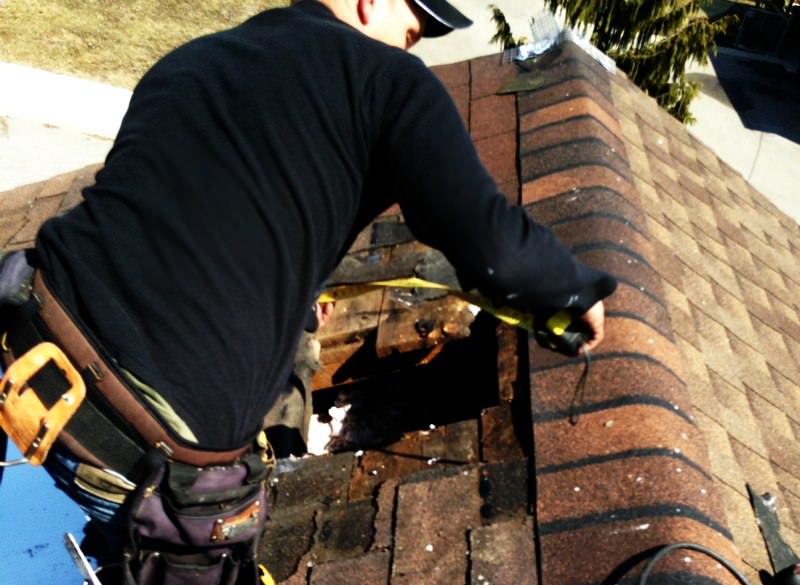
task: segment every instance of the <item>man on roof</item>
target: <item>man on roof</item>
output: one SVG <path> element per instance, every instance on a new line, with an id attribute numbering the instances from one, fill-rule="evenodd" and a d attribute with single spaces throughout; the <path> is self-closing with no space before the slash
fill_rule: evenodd
<path id="1" fill-rule="evenodd" d="M 533 222 L 521 208 L 509 204 L 486 171 L 445 88 L 420 60 L 405 51 L 423 37 L 438 37 L 472 22 L 445 0 L 302 0 L 287 8 L 265 11 L 234 28 L 199 38 L 167 54 L 147 72 L 136 87 L 113 148 L 80 205 L 43 225 L 33 250 L 4 259 L 1 280 L 17 274 L 23 260 L 35 271 L 32 296 L 8 333 L 8 346 L 18 356 L 38 338 L 55 341 L 85 374 L 90 394 L 48 455 L 45 465 L 61 486 L 84 507 L 123 566 L 128 583 L 218 583 L 238 573 L 240 582 L 254 583 L 253 555 L 264 517 L 259 460 L 248 455 L 264 419 L 290 375 L 294 353 L 320 288 L 361 230 L 382 211 L 397 202 L 410 229 L 419 240 L 441 250 L 454 265 L 465 288 L 475 288 L 497 302 L 532 311 L 568 307 L 592 332 L 586 348 L 594 349 L 603 337 L 603 299 L 615 289 L 613 277 L 579 263 L 548 229 Z"/>

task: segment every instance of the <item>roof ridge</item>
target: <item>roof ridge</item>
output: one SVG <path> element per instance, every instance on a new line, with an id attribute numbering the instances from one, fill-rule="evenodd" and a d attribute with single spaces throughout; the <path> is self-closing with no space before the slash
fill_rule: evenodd
<path id="1" fill-rule="evenodd" d="M 542 213 L 583 262 L 616 274 L 626 290 L 607 299 L 606 339 L 594 357 L 585 397 L 576 407 L 576 385 L 583 367 L 581 360 L 569 360 L 538 348 L 531 349 L 530 363 L 539 528 L 542 570 L 549 583 L 589 583 L 589 575 L 574 566 L 586 549 L 601 547 L 603 554 L 591 554 L 595 577 L 609 575 L 651 546 L 689 539 L 707 544 L 729 558 L 739 558 L 713 483 L 705 439 L 693 421 L 680 351 L 670 333 L 663 337 L 644 324 L 665 322 L 653 308 L 664 305 L 662 277 L 654 261 L 649 222 L 637 223 L 638 234 L 623 220 L 633 221 L 630 210 L 641 206 L 638 182 L 626 150 L 614 145 L 626 143 L 614 99 L 614 78 L 577 46 L 566 41 L 546 65 L 559 71 L 565 81 L 552 80 L 539 89 L 520 94 L 520 130 L 525 136 L 525 150 L 519 153 L 523 202 L 534 215 Z M 583 216 L 592 205 L 589 184 L 615 191 L 630 205 L 610 210 L 624 222 L 601 217 L 579 227 L 563 223 L 564 218 Z M 722 579 L 709 563 L 695 562 L 682 568 L 713 581 Z M 611 548 L 596 541 L 610 531 L 616 534 Z M 589 117 L 600 124 L 576 126 L 575 116 Z M 580 406 L 580 422 L 571 426 L 569 412 Z M 650 471 L 632 479 L 627 474 L 639 465 Z M 526 67 L 533 78 L 542 72 L 535 64 Z M 654 127 L 671 123 L 658 118 L 647 121 Z M 572 185 L 572 196 L 552 198 Z M 656 570 L 669 573 L 677 567 L 668 563 Z M 569 130 L 547 132 L 556 122 Z M 578 452 L 588 466 L 576 466 Z M 647 528 L 631 531 L 631 523 Z M 674 456 L 688 457 L 689 466 Z M 655 303 L 643 301 L 648 294 Z"/>

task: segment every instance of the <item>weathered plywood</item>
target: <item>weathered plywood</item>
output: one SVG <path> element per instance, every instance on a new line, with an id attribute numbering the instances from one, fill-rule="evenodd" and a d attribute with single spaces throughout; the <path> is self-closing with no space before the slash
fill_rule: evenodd
<path id="1" fill-rule="evenodd" d="M 398 352 L 408 352 L 425 348 L 433 348 L 453 339 L 459 339 L 469 336 L 469 326 L 474 319 L 468 303 L 455 297 L 447 296 L 431 300 L 420 300 L 412 289 L 398 291 L 394 290 L 387 291 L 382 308 L 383 318 L 379 327 L 376 342 L 376 354 L 380 357 L 386 357 Z"/>
<path id="2" fill-rule="evenodd" d="M 398 353 L 419 352 L 412 361 L 404 360 L 404 365 L 429 362 L 447 340 L 467 337 L 473 317 L 467 303 L 442 291 L 423 288 L 392 287 L 338 300 L 331 322 L 317 334 L 321 345 L 321 369 L 313 379 L 314 388 L 319 389 L 357 380 L 371 372 L 384 370 L 387 364 L 377 365 L 378 361 Z M 342 261 L 328 280 L 327 287 L 415 277 L 455 287 L 457 283 L 454 269 L 440 252 L 413 240 L 404 224 L 393 221 L 369 227 L 360 234 L 351 251 Z M 431 349 L 433 353 L 420 350 Z M 370 359 L 375 367 L 370 367 Z"/>

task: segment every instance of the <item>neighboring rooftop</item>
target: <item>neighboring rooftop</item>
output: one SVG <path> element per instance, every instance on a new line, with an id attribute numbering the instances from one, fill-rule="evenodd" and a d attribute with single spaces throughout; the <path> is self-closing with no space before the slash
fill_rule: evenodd
<path id="1" fill-rule="evenodd" d="M 776 495 L 784 537 L 800 551 L 800 345 L 798 225 L 620 74 L 610 73 L 569 42 L 533 62 L 503 65 L 498 54 L 435 68 L 457 104 L 483 160 L 505 193 L 555 230 L 582 260 L 615 273 L 622 284 L 608 302 L 607 340 L 594 357 L 582 396 L 577 391 L 584 363 L 552 354 L 484 314 L 476 317 L 456 298 L 382 291 L 341 303 L 323 338 L 323 369 L 317 376 L 316 409 L 357 396 L 376 419 L 369 428 L 385 431 L 350 441 L 340 453 L 281 463 L 271 482 L 271 516 L 261 554 L 279 582 L 316 585 L 347 582 L 381 584 L 521 583 L 566 584 L 630 582 L 654 547 L 684 539 L 707 544 L 741 567 L 753 584 L 770 564 L 747 497 L 746 483 Z M 6 249 L 29 246 L 42 220 L 75 204 L 98 166 L 0 194 L 0 233 Z M 407 238 L 399 215 L 386 214 L 369 227 L 351 251 L 350 262 L 399 273 L 443 268 L 436 257 Z M 734 583 L 726 571 L 700 554 L 683 552 L 657 566 L 655 582 Z"/>

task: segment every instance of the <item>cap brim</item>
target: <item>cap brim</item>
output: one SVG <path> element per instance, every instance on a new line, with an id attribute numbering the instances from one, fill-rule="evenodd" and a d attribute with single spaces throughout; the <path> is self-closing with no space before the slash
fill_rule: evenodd
<path id="1" fill-rule="evenodd" d="M 414 0 L 414 3 L 428 15 L 423 33 L 423 37 L 437 37 L 442 36 L 456 29 L 461 29 L 470 26 L 473 22 L 445 0 Z"/>

